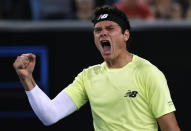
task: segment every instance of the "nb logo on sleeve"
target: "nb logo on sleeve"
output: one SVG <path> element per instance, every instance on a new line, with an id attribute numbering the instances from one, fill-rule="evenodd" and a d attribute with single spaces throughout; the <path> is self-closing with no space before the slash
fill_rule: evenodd
<path id="1" fill-rule="evenodd" d="M 138 93 L 139 92 L 135 91 L 128 90 L 128 91 L 125 95 L 124 97 L 130 97 L 135 98 Z"/>
<path id="2" fill-rule="evenodd" d="M 104 19 L 108 17 L 108 14 L 101 14 L 98 18 L 97 20 Z"/>

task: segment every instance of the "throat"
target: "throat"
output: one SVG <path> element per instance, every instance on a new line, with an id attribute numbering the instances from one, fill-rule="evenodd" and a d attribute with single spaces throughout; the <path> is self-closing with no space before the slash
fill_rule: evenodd
<path id="1" fill-rule="evenodd" d="M 132 61 L 133 57 L 133 54 L 128 53 L 130 54 L 126 55 L 128 56 L 124 58 L 118 58 L 111 60 L 106 61 L 108 68 L 121 68 L 128 64 Z"/>

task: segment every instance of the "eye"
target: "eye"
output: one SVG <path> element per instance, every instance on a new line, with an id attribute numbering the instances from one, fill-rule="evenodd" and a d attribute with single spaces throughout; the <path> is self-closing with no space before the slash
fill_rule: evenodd
<path id="1" fill-rule="evenodd" d="M 95 28 L 94 31 L 95 32 L 97 33 L 101 31 L 103 29 L 99 28 Z"/>
<path id="2" fill-rule="evenodd" d="M 113 26 L 109 26 L 105 28 L 109 31 L 114 29 L 114 27 Z"/>

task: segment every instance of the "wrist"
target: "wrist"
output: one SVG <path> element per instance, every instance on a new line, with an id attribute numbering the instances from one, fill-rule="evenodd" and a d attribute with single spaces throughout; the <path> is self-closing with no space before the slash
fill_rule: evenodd
<path id="1" fill-rule="evenodd" d="M 35 81 L 31 75 L 30 77 L 20 78 L 20 80 L 22 84 L 23 85 L 25 90 L 28 91 L 32 90 L 36 85 Z"/>

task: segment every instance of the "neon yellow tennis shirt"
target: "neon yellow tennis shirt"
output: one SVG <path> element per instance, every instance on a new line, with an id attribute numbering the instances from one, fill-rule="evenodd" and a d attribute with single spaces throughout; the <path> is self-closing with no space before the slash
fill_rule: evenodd
<path id="1" fill-rule="evenodd" d="M 158 127 L 156 119 L 165 114 L 175 111 L 175 108 L 171 98 L 166 79 L 162 72 L 148 61 L 134 54 L 132 61 L 123 67 L 118 69 L 109 69 L 104 61 L 102 64 L 92 66 L 83 70 L 68 87 L 63 90 L 71 97 L 71 98 L 76 105 L 78 109 L 82 106 L 89 100 L 91 108 L 93 119 L 94 127 L 95 131 L 157 131 Z"/>

